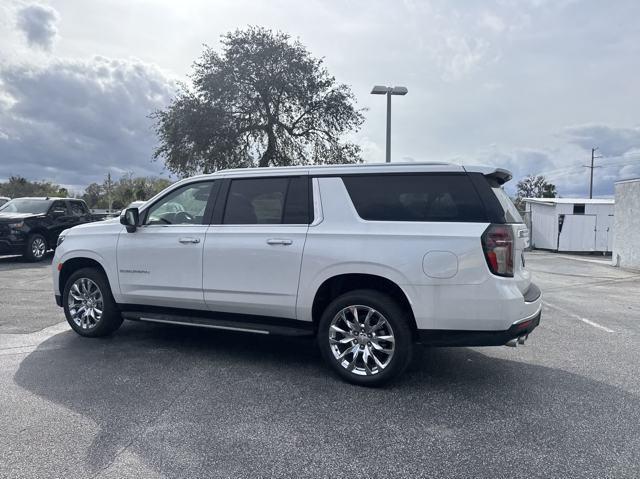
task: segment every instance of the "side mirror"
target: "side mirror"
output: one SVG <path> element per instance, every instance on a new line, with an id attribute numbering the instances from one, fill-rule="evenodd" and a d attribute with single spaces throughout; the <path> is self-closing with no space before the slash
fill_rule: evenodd
<path id="1" fill-rule="evenodd" d="M 139 213 L 138 208 L 128 208 L 120 215 L 120 223 L 126 226 L 127 232 L 131 233 L 136 231 L 137 227 L 139 224 Z"/>

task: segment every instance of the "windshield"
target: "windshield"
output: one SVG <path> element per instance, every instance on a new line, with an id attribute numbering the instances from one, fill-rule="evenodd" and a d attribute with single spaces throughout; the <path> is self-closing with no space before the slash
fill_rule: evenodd
<path id="1" fill-rule="evenodd" d="M 0 207 L 0 212 L 5 213 L 9 212 L 20 213 L 42 214 L 47 212 L 50 202 L 46 200 L 34 199 L 15 199 L 8 202 L 4 205 Z"/>
<path id="2" fill-rule="evenodd" d="M 505 190 L 500 187 L 491 187 L 500 203 L 505 214 L 505 221 L 508 223 L 524 223 L 522 218 L 516 207 L 508 195 Z"/>

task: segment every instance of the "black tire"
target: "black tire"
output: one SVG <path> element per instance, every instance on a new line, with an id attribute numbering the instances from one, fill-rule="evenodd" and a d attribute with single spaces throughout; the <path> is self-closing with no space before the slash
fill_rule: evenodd
<path id="1" fill-rule="evenodd" d="M 27 261 L 32 262 L 38 262 L 43 260 L 49 248 L 46 238 L 40 234 L 36 233 L 32 234 L 28 237 L 23 256 Z"/>
<path id="2" fill-rule="evenodd" d="M 111 334 L 119 328 L 123 321 L 123 319 L 113 298 L 108 281 L 103 272 L 94 268 L 83 268 L 73 273 L 69 278 L 64 286 L 63 293 L 63 305 L 66 318 L 69 324 L 75 332 L 84 337 L 103 337 Z M 99 290 L 102 298 L 102 312 L 98 320 L 89 316 L 83 315 L 78 316 L 77 312 L 72 312 L 69 298 L 73 285 L 80 281 L 78 289 L 74 291 L 77 296 L 78 292 L 82 293 L 82 280 L 89 280 L 83 282 L 89 286 L 88 291 L 94 291 L 92 284 Z"/>
<path id="3" fill-rule="evenodd" d="M 354 290 L 336 298 L 325 308 L 319 323 L 317 338 L 322 356 L 335 372 L 348 382 L 364 386 L 379 386 L 399 377 L 410 363 L 413 350 L 413 336 L 407 316 L 398 303 L 386 294 L 373 290 Z M 351 339 L 343 351 L 351 347 L 361 349 L 360 353 L 356 350 L 341 359 L 336 357 L 343 345 L 336 345 L 337 351 L 335 355 L 330 336 L 336 334 L 331 328 L 334 318 L 343 331 L 345 323 L 338 319 L 343 310 L 353 325 L 353 309 L 345 309 L 352 306 L 358 306 L 360 325 L 365 324 L 359 314 L 366 312 L 367 308 L 375 310 L 371 322 L 378 321 L 381 314 L 386 320 L 390 330 L 383 326 L 383 331 L 391 331 L 379 336 L 394 338 L 394 342 L 376 341 L 374 328 L 378 327 L 375 322 L 370 328 L 360 330 L 361 334 L 370 337 L 369 341 L 359 334 L 357 339 Z M 383 364 L 387 358 L 389 363 L 383 368 L 378 367 L 369 353 L 374 352 Z M 393 354 L 388 356 L 375 350 L 379 345 L 390 349 L 393 343 Z M 334 339 L 347 339 L 355 336 L 338 334 Z M 364 362 L 364 352 L 367 348 L 368 360 Z M 348 370 L 354 364 L 355 372 Z M 360 359 L 352 360 L 359 355 Z M 376 348 L 371 343 L 375 343 Z"/>

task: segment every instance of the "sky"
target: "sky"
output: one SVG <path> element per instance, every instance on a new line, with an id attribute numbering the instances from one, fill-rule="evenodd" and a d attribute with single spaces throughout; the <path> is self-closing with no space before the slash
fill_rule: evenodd
<path id="1" fill-rule="evenodd" d="M 448 161 L 465 164 L 489 164 L 511 169 L 516 180 L 528 174 L 544 174 L 565 198 L 588 195 L 591 147 L 598 147 L 594 180 L 594 196 L 611 196 L 615 180 L 640 177 L 640 2 L 634 0 L 599 1 L 563 0 L 406 0 L 402 1 L 352 0 L 214 0 L 1 0 L 0 5 L 0 181 L 17 174 L 33 180 L 50 180 L 78 191 L 91 182 L 101 182 L 107 173 L 170 176 L 151 155 L 157 143 L 149 113 L 168 104 L 179 82 L 187 81 L 192 65 L 206 44 L 218 49 L 221 34 L 252 24 L 286 32 L 299 39 L 314 56 L 324 58 L 325 65 L 338 81 L 350 85 L 367 120 L 351 139 L 362 146 L 365 162 L 385 161 L 385 97 L 368 94 L 374 84 L 407 86 L 409 94 L 392 99 L 392 161 Z"/>

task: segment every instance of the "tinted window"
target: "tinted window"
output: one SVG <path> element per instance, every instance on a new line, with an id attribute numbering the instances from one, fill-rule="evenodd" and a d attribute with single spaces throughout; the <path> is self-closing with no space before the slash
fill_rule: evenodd
<path id="1" fill-rule="evenodd" d="M 311 210 L 309 188 L 309 177 L 298 177 L 296 178 L 291 178 L 288 188 L 285 205 L 284 218 L 283 223 L 288 224 L 309 224 L 311 221 Z"/>
<path id="2" fill-rule="evenodd" d="M 83 216 L 87 214 L 88 214 L 88 212 L 84 204 L 80 202 L 74 201 L 73 201 L 69 203 L 70 205 L 71 215 L 76 216 Z"/>
<path id="3" fill-rule="evenodd" d="M 377 221 L 450 221 L 483 222 L 487 221 L 487 216 L 468 175 L 439 174 L 392 175 L 379 175 L 345 176 L 343 180 L 360 218 Z"/>
<path id="4" fill-rule="evenodd" d="M 203 224 L 204 215 L 212 189 L 212 182 L 202 182 L 186 185 L 173 191 L 155 203 L 149 210 L 145 224 L 151 225 L 156 224 L 166 225 L 169 224 Z"/>
<path id="5" fill-rule="evenodd" d="M 524 222 L 521 216 L 513 202 L 503 188 L 499 186 L 492 187 L 492 189 L 496 197 L 499 201 L 502 208 L 504 212 L 504 218 L 507 223 L 522 223 Z"/>
<path id="6" fill-rule="evenodd" d="M 308 177 L 301 177 L 291 178 L 280 177 L 276 178 L 255 178 L 231 180 L 223 221 L 224 224 L 307 224 L 310 218 L 309 211 Z"/>
<path id="7" fill-rule="evenodd" d="M 66 205 L 64 201 L 57 200 L 52 203 L 50 208 L 49 211 L 50 213 L 58 211 L 63 211 L 65 212 L 61 214 L 67 214 L 67 209 Z"/>

